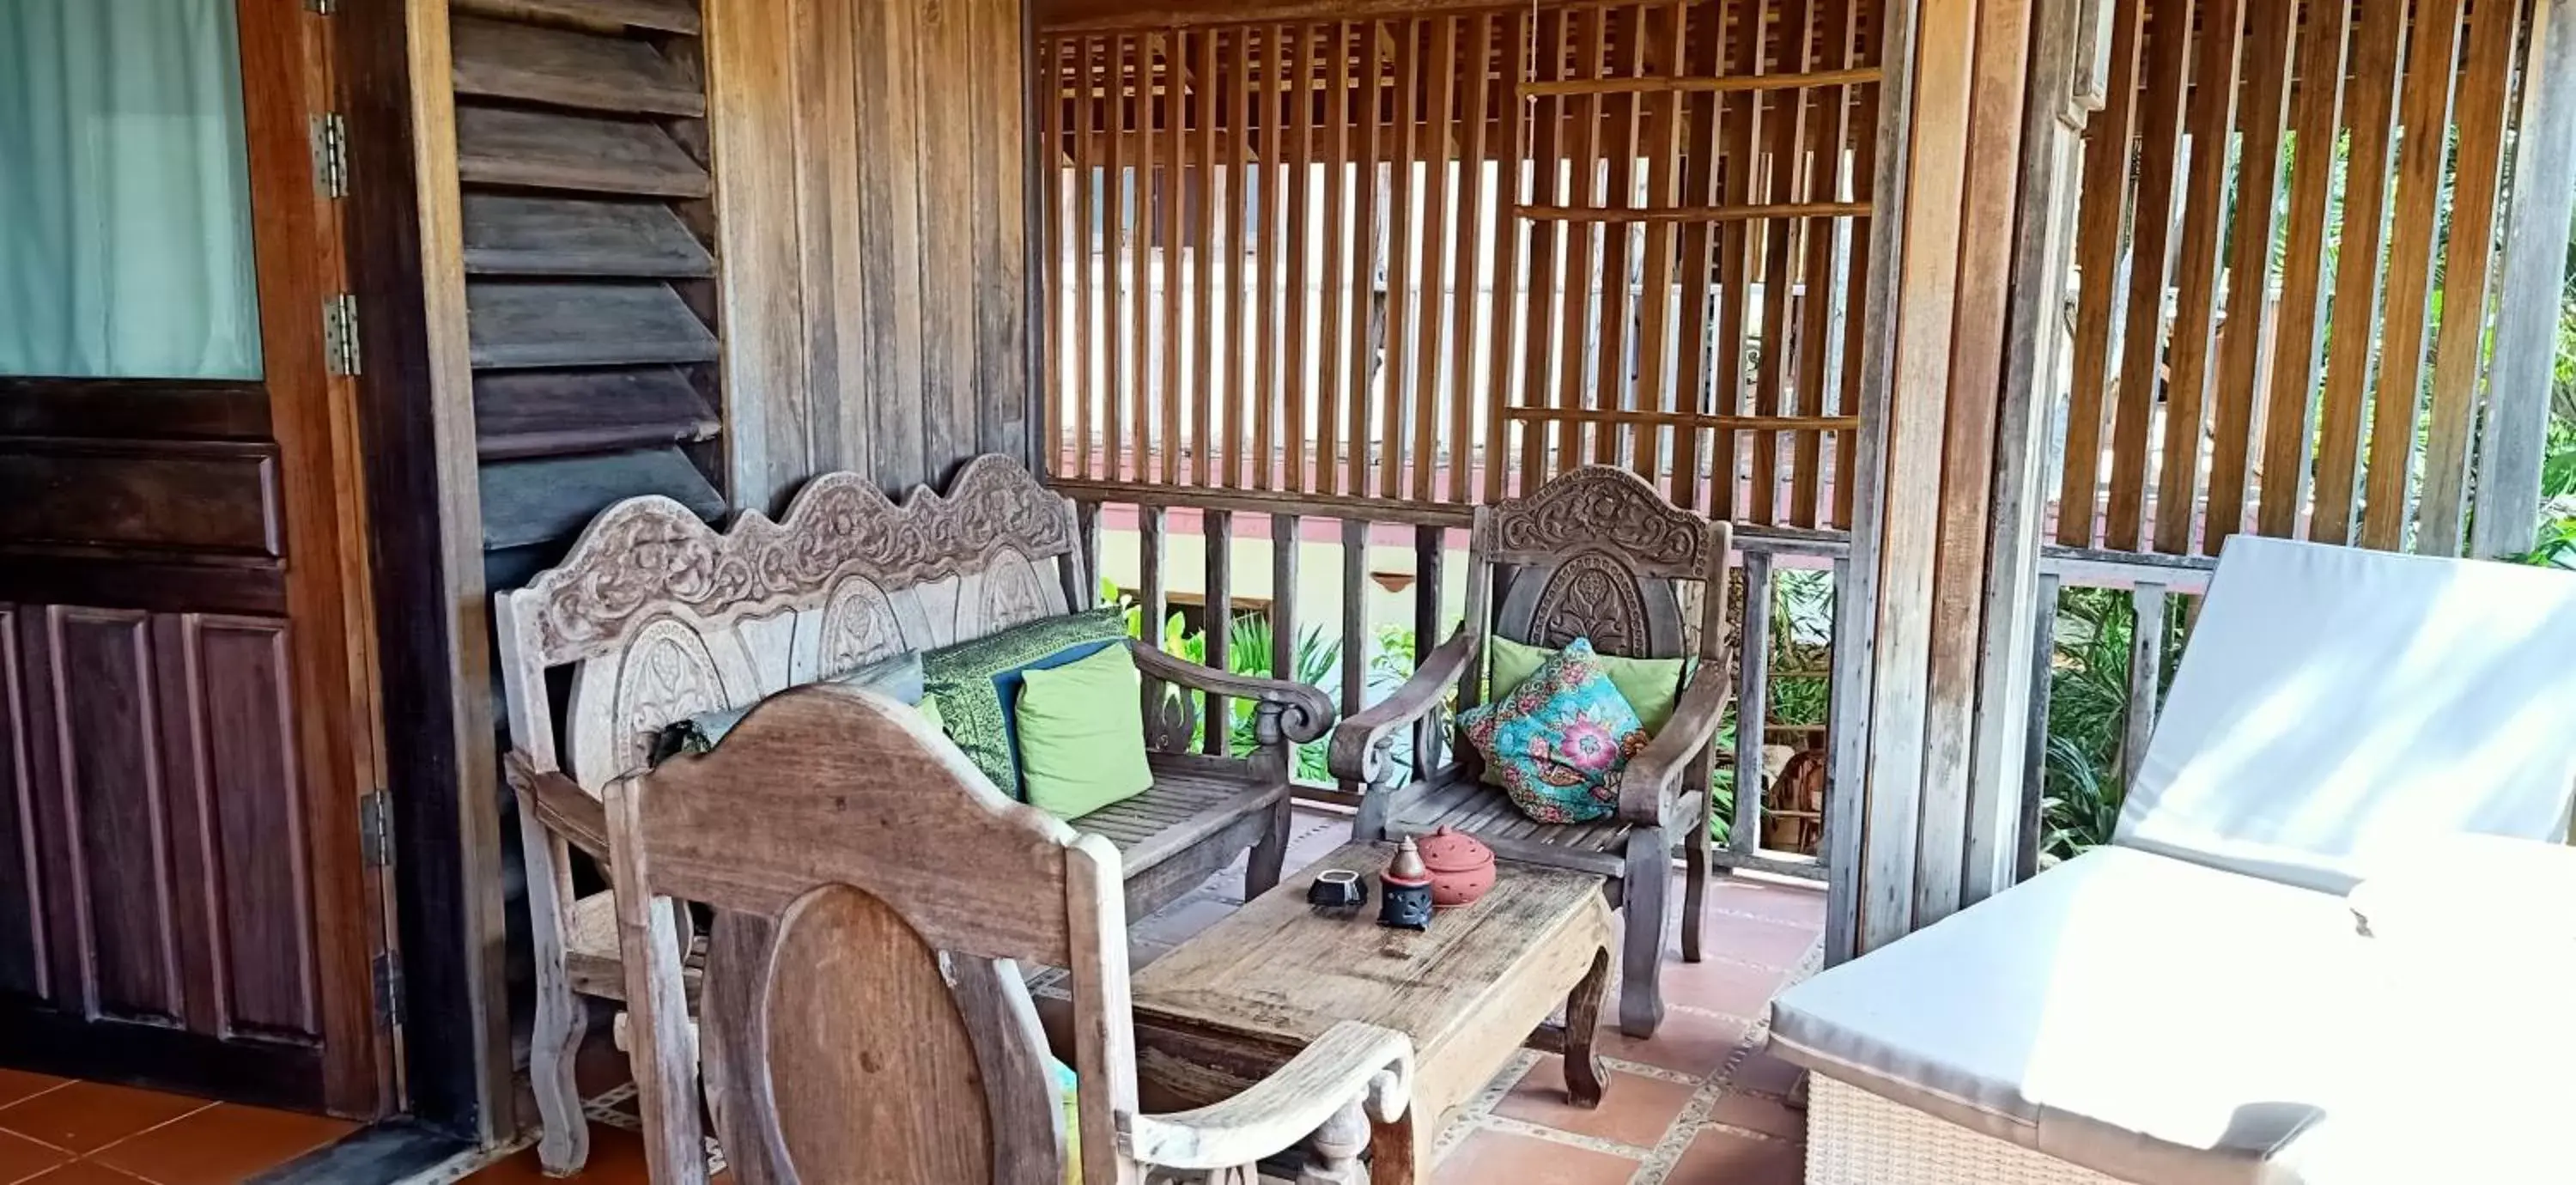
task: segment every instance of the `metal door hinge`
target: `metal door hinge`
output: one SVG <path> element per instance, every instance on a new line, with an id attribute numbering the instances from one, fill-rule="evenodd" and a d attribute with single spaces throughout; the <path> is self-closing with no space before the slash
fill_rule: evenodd
<path id="1" fill-rule="evenodd" d="M 393 952 L 387 951 L 374 956 L 372 969 L 376 1011 L 380 1021 L 386 1028 L 397 1028 L 403 1024 L 403 974 L 399 961 Z"/>
<path id="2" fill-rule="evenodd" d="M 386 791 L 378 788 L 361 798 L 361 835 L 365 866 L 371 868 L 387 868 L 393 864 L 392 837 L 393 824 L 390 813 L 390 800 Z"/>
<path id="3" fill-rule="evenodd" d="M 317 185 L 327 198 L 340 199 L 349 196 L 350 174 L 348 158 L 348 137 L 345 119 L 339 113 L 320 113 L 312 117 L 313 148 Z"/>
<path id="4" fill-rule="evenodd" d="M 355 295 L 343 293 L 326 299 L 324 310 L 325 344 L 331 374 L 354 377 L 362 372 L 358 331 L 357 301 Z"/>
<path id="5" fill-rule="evenodd" d="M 305 0 L 305 6 L 307 10 L 318 15 L 328 16 L 336 13 L 338 9 L 338 0 Z"/>

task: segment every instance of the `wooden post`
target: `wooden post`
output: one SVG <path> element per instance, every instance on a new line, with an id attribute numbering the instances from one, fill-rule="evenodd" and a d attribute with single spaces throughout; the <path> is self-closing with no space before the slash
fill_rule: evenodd
<path id="1" fill-rule="evenodd" d="M 2035 0 L 2020 191 L 1994 464 L 1978 690 L 1969 771 L 1966 844 L 1960 906 L 1972 905 L 2026 877 L 2021 854 L 2036 839 L 2024 804 L 2036 802 L 2027 755 L 2044 747 L 2046 666 L 2033 667 L 2028 653 L 2033 633 L 2053 624 L 2056 582 L 2039 574 L 2050 395 L 2059 389 L 2060 325 L 2072 253 L 2084 125 L 2089 112 L 2101 106 L 2100 86 L 2086 77 L 2094 65 L 2090 48 L 2107 42 L 2107 30 L 2095 28 L 2110 12 L 2108 0 Z"/>
<path id="2" fill-rule="evenodd" d="M 1431 525 L 1416 526 L 1414 653 L 1417 665 L 1442 642 L 1441 598 L 1444 573 L 1444 528 Z M 1447 722 L 1439 712 L 1427 713 L 1415 730 L 1412 767 L 1417 781 L 1425 780 L 1439 765 Z"/>
<path id="3" fill-rule="evenodd" d="M 1365 593 L 1367 585 L 1368 523 L 1348 517 L 1341 522 L 1342 548 L 1341 625 L 1342 635 L 1340 641 L 1341 690 L 1340 709 L 1345 718 L 1363 708 L 1371 643 L 1366 630 Z M 1339 786 L 1346 795 L 1364 794 L 1366 785 L 1346 780 Z M 1354 453 L 1366 450 L 1364 441 L 1353 441 Z"/>
<path id="4" fill-rule="evenodd" d="M 1729 847 L 1740 854 L 1759 851 L 1764 764 L 1764 726 L 1768 716 L 1769 661 L 1773 623 L 1773 554 L 1749 549 L 1743 554 L 1744 601 L 1738 662 L 1737 733 L 1734 757 L 1735 787 Z M 1725 589 L 1708 589 L 1705 595 L 1723 596 Z"/>
<path id="5" fill-rule="evenodd" d="M 2052 573 L 2039 576 L 2028 663 L 2030 684 L 2019 810 L 2019 826 L 2015 836 L 2014 883 L 2036 875 L 2045 828 L 2043 810 L 2046 760 L 2057 607 L 2061 584 L 2060 577 Z"/>
<path id="6" fill-rule="evenodd" d="M 1076 528 L 1080 573 L 1076 574 L 1083 583 L 1082 587 L 1068 590 L 1068 604 L 1096 607 L 1100 602 L 1100 581 L 1101 539 L 1099 522 L 1101 506 L 1097 501 L 1086 499 L 1076 502 Z"/>
<path id="7" fill-rule="evenodd" d="M 2135 615 L 2131 650 L 2126 724 L 2121 751 L 2121 773 L 2124 792 L 2137 781 L 2156 720 L 2161 679 L 2166 653 L 2166 586 L 2154 583 L 2139 583 L 2131 593 Z"/>
<path id="8" fill-rule="evenodd" d="M 1298 679 L 1299 627 L 1297 608 L 1298 554 L 1300 517 L 1289 514 L 1272 514 L 1270 518 L 1272 538 L 1271 606 L 1270 619 L 1273 643 L 1271 670 L 1274 678 L 1293 681 Z"/>
<path id="9" fill-rule="evenodd" d="M 1205 664 L 1217 670 L 1229 671 L 1232 614 L 1231 583 L 1232 511 L 1208 510 L 1203 515 L 1206 556 L 1204 599 Z M 1225 698 L 1211 693 L 1206 701 L 1203 747 L 1207 753 L 1224 757 L 1231 752 L 1231 716 Z"/>
<path id="10" fill-rule="evenodd" d="M 1158 648 L 1164 645 L 1165 623 L 1168 611 L 1166 509 L 1160 505 L 1140 505 L 1138 509 L 1140 537 L 1140 631 L 1145 644 Z"/>
<path id="11" fill-rule="evenodd" d="M 2511 200 L 2503 242 L 2499 307 L 2478 478 L 2471 554 L 2486 559 L 2523 552 L 2533 545 L 2538 524 L 2539 491 L 2571 215 L 2576 213 L 2576 0 L 2536 0 L 2523 75 L 2525 91 L 2519 117 Z"/>

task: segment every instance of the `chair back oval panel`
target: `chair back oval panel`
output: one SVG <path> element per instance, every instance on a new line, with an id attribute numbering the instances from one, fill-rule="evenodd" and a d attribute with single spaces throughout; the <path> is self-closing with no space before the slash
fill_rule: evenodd
<path id="1" fill-rule="evenodd" d="M 1568 555 L 1552 564 L 1524 566 L 1506 575 L 1497 625 L 1502 636 L 1534 646 L 1560 650 L 1577 638 L 1588 638 L 1597 652 L 1635 658 L 1669 658 L 1683 653 L 1682 607 L 1671 580 L 1642 577 L 1612 552 L 1587 548 Z"/>
<path id="2" fill-rule="evenodd" d="M 1686 643 L 1679 581 L 1704 581 L 1723 571 L 1728 543 L 1726 527 L 1667 502 L 1651 485 L 1625 469 L 1588 465 L 1550 481 L 1528 496 L 1498 503 L 1479 514 L 1479 563 L 1491 570 L 1495 633 L 1519 642 L 1558 650 L 1580 636 L 1604 654 L 1636 658 L 1669 658 L 1684 655 Z"/>

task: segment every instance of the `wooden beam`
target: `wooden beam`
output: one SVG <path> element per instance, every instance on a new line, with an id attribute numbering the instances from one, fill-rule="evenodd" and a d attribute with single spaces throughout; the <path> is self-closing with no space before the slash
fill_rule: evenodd
<path id="1" fill-rule="evenodd" d="M 2159 709 L 2162 673 L 2166 658 L 2167 587 L 2161 583 L 2141 582 L 2132 589 L 2133 622 L 2126 717 L 2120 756 L 2122 788 L 2134 787 L 2141 773 Z"/>
<path id="2" fill-rule="evenodd" d="M 1764 745 L 1769 699 L 1769 657 L 1772 645 L 1774 556 L 1757 550 L 1743 556 L 1744 602 L 1739 637 L 1736 743 L 1734 755 L 1735 787 L 1729 849 L 1750 855 L 1760 848 L 1764 762 Z M 1710 588 L 1704 595 L 1725 596 L 1724 588 Z"/>
<path id="3" fill-rule="evenodd" d="M 2460 555 L 2465 541 L 2470 469 L 2479 405 L 2479 382 L 2493 271 L 2501 244 L 2486 229 L 2450 235 L 2444 269 L 2444 315 L 2436 344 L 2416 551 L 2430 555 Z M 2520 37 L 2521 4 L 2485 5 L 2474 14 L 2458 104 L 2457 176 L 2451 224 L 2454 228 L 2492 228 L 2496 221 L 2512 85 L 2512 60 Z"/>
<path id="4" fill-rule="evenodd" d="M 2480 464 L 2472 555 L 2489 558 L 2520 553 L 2532 547 L 2538 523 L 2539 490 L 2571 214 L 2576 214 L 2576 0 L 2537 0 L 2524 69 L 2525 91 L 2519 119 L 2513 191 L 2507 220 L 2498 317 Z"/>

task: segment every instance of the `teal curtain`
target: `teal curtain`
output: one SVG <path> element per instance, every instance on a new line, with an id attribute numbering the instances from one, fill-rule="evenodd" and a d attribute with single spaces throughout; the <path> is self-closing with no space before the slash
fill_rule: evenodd
<path id="1" fill-rule="evenodd" d="M 235 0 L 0 0 L 0 375 L 254 379 L 261 373 Z"/>

